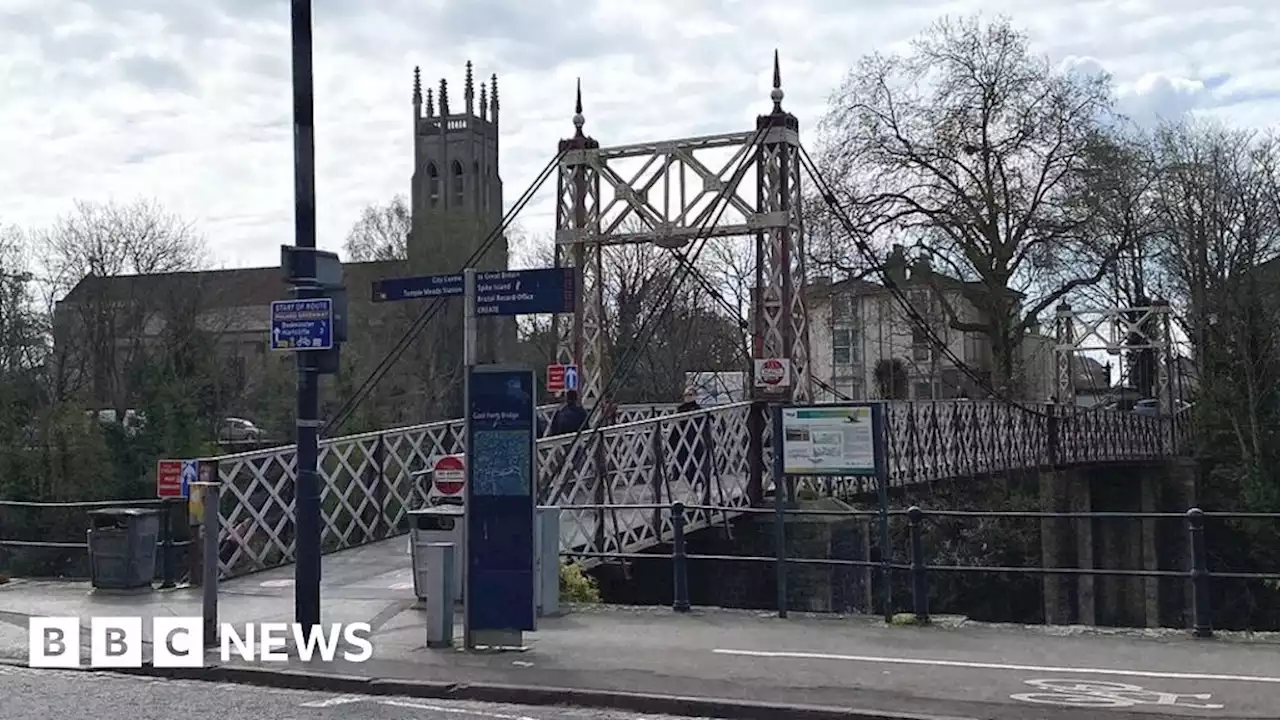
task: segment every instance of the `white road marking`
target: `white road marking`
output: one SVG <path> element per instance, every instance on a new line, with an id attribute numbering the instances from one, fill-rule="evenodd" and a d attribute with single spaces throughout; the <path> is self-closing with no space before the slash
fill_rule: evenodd
<path id="1" fill-rule="evenodd" d="M 422 709 L 442 713 L 465 715 L 487 718 L 494 720 L 539 720 L 528 716 L 513 715 L 470 709 L 394 700 L 380 700 L 378 704 L 401 708 Z"/>
<path id="2" fill-rule="evenodd" d="M 268 580 L 260 583 L 260 587 L 276 588 L 289 587 L 293 585 L 295 581 L 291 579 L 278 579 L 276 580 Z"/>
<path id="3" fill-rule="evenodd" d="M 1022 693 L 1011 695 L 1011 699 L 1032 703 L 1055 705 L 1067 707 L 1124 708 L 1142 705 L 1172 706 L 1192 709 L 1219 710 L 1226 708 L 1223 704 L 1191 701 L 1206 701 L 1212 698 L 1211 693 L 1181 694 L 1147 690 L 1141 686 L 1119 683 L 1093 681 L 1080 682 L 1073 680 L 1038 679 L 1024 682 L 1040 692 Z"/>
<path id="4" fill-rule="evenodd" d="M 397 591 L 412 590 L 415 588 L 413 582 L 398 582 L 400 583 L 395 583 L 389 586 L 389 589 Z"/>
<path id="5" fill-rule="evenodd" d="M 301 703 L 299 707 L 314 708 L 326 708 L 361 702 L 367 699 L 359 696 L 340 696 L 338 697 Z"/>
<path id="6" fill-rule="evenodd" d="M 1127 669 L 1088 668 L 1041 666 L 914 658 L 863 656 L 810 652 L 735 650 L 731 649 L 712 649 L 715 654 L 768 658 L 781 658 L 842 661 L 863 663 L 962 668 L 1050 674 L 1060 673 L 1070 674 L 1105 675 L 1166 679 L 1280 684 L 1280 677 L 1219 674 L 1184 673 Z"/>

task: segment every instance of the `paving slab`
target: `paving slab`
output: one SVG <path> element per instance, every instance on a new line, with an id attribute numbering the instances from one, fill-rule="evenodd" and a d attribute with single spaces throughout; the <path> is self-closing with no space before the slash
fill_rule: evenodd
<path id="1" fill-rule="evenodd" d="M 562 617 L 541 619 L 524 652 L 486 653 L 426 649 L 425 614 L 414 602 L 404 539 L 325 557 L 323 582 L 324 622 L 369 622 L 373 627 L 374 656 L 367 663 L 292 661 L 279 669 L 331 679 L 346 675 L 386 682 L 431 682 L 437 685 L 548 688 L 605 695 L 679 696 L 969 718 L 1078 718 L 1082 720 L 1165 717 L 1276 718 L 1280 707 L 1280 636 L 1245 637 L 1229 634 L 1205 642 L 1176 631 L 1123 631 L 986 625 L 944 618 L 933 627 L 892 627 L 875 618 L 794 614 L 784 620 L 771 613 L 702 609 L 680 614 L 661 608 L 578 606 Z M 94 594 L 85 584 L 19 581 L 0 587 L 0 657 L 26 659 L 26 617 L 37 615 L 77 615 L 86 626 L 93 615 L 199 615 L 199 589 L 182 589 L 128 596 Z M 219 597 L 220 620 L 233 623 L 293 620 L 292 568 L 282 568 L 223 583 Z M 207 662 L 247 670 L 240 658 L 223 663 L 216 653 Z"/>

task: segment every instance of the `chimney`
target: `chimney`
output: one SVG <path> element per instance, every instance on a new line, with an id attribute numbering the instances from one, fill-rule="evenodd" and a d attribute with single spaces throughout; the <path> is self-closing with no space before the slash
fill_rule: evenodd
<path id="1" fill-rule="evenodd" d="M 932 268 L 931 263 L 927 255 L 922 253 L 914 259 L 911 265 L 910 279 L 914 281 L 927 281 L 932 273 Z"/>
<path id="2" fill-rule="evenodd" d="M 892 248 L 883 266 L 883 270 L 886 277 L 886 283 L 901 287 L 905 285 L 907 280 L 907 264 L 904 247 L 900 244 L 894 243 Z"/>

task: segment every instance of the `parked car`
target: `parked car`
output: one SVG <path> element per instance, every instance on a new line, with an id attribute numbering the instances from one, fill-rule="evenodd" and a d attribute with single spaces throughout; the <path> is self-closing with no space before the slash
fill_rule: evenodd
<path id="1" fill-rule="evenodd" d="M 1146 398 L 1138 401 L 1134 403 L 1133 412 L 1140 415 L 1155 417 L 1159 415 L 1160 400 L 1155 398 Z M 1172 413 L 1177 413 L 1190 407 L 1190 404 L 1180 401 L 1176 401 Z"/>
<path id="2" fill-rule="evenodd" d="M 218 442 L 257 442 L 263 439 L 265 432 L 250 421 L 242 418 L 228 417 L 221 421 L 218 431 Z"/>

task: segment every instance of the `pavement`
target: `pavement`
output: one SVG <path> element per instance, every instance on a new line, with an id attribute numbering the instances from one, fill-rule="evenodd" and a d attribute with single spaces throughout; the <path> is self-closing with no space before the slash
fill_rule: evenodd
<path id="1" fill-rule="evenodd" d="M 324 692 L 255 687 L 240 688 L 229 694 L 223 685 L 205 682 L 165 680 L 110 674 L 0 667 L 0 717 L 27 720 L 46 718 L 64 720 L 97 720 L 119 716 L 124 708 L 131 720 L 225 720 L 229 718 L 277 718 L 296 720 L 675 720 L 669 716 L 640 715 L 610 710 L 536 707 L 516 705 L 422 700 L 410 697 L 338 696 Z"/>
<path id="2" fill-rule="evenodd" d="M 562 617 L 540 619 L 538 631 L 526 634 L 526 651 L 501 653 L 427 649 L 424 613 L 415 606 L 403 538 L 325 557 L 322 613 L 326 623 L 370 622 L 374 656 L 364 663 L 293 660 L 279 666 L 219 657 L 216 647 L 205 669 L 151 669 L 166 675 L 330 691 L 339 696 L 411 696 L 427 701 L 466 701 L 609 708 L 638 713 L 727 718 L 948 718 L 1082 720 L 1141 718 L 1276 718 L 1280 702 L 1280 636 L 1219 635 L 1217 640 L 1196 640 L 1179 631 L 1126 631 L 986 625 L 945 617 L 932 627 L 890 626 L 875 618 L 795 614 L 783 620 L 770 613 L 701 609 L 682 615 L 660 608 L 577 606 Z M 17 581 L 0 587 L 0 658 L 26 662 L 28 616 L 76 616 L 86 627 L 92 615 L 167 616 L 200 615 L 199 589 L 182 589 L 133 595 L 100 595 L 80 583 Z M 231 624 L 293 620 L 291 566 L 223 583 L 219 596 L 220 621 Z"/>

